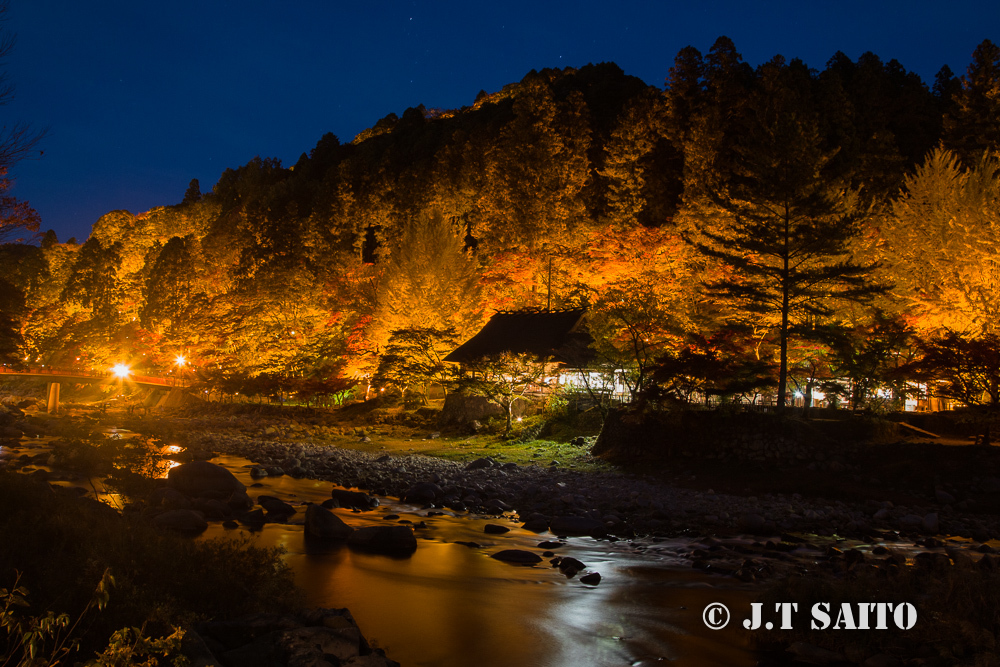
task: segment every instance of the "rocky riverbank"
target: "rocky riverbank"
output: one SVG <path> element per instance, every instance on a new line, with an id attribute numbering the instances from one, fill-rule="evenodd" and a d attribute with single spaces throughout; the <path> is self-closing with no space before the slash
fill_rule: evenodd
<path id="1" fill-rule="evenodd" d="M 792 494 L 766 493 L 746 496 L 680 487 L 666 482 L 660 476 L 605 472 L 580 472 L 553 465 L 520 465 L 482 458 L 464 464 L 416 454 L 369 453 L 292 440 L 263 439 L 231 431 L 194 429 L 188 421 L 184 433 L 189 449 L 205 457 L 209 452 L 232 453 L 259 463 L 258 474 L 283 474 L 327 480 L 337 485 L 365 489 L 381 495 L 394 496 L 431 507 L 488 514 L 514 510 L 525 523 L 543 530 L 557 519 L 574 518 L 583 533 L 619 537 L 675 535 L 679 533 L 722 536 L 745 534 L 772 536 L 793 532 L 867 539 L 896 533 L 914 539 L 940 534 L 963 536 L 983 542 L 1000 533 L 1000 516 L 956 510 L 954 497 L 946 491 L 937 491 L 933 502 L 901 505 L 886 501 L 847 502 Z"/>

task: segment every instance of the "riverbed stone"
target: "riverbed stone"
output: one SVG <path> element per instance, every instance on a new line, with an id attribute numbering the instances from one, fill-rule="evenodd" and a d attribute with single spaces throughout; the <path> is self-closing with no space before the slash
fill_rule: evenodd
<path id="1" fill-rule="evenodd" d="M 231 508 L 225 503 L 216 499 L 197 498 L 192 504 L 192 508 L 202 513 L 207 520 L 221 520 L 231 516 L 232 512 Z"/>
<path id="2" fill-rule="evenodd" d="M 257 503 L 262 507 L 270 514 L 288 516 L 296 513 L 296 509 L 292 506 L 276 497 L 267 495 L 261 495 L 257 497 Z"/>
<path id="3" fill-rule="evenodd" d="M 154 517 L 153 522 L 157 527 L 163 528 L 183 533 L 194 534 L 198 534 L 207 529 L 208 525 L 203 516 L 198 512 L 188 509 L 178 509 L 174 510 L 169 510 Z"/>
<path id="4" fill-rule="evenodd" d="M 213 496 L 225 498 L 237 491 L 245 491 L 245 486 L 229 471 L 222 467 L 207 461 L 193 461 L 173 468 L 167 473 L 168 486 L 190 497 Z"/>
<path id="5" fill-rule="evenodd" d="M 583 584 L 595 586 L 599 584 L 602 578 L 600 573 L 594 572 L 595 573 L 590 573 L 581 577 L 579 580 Z"/>
<path id="6" fill-rule="evenodd" d="M 504 534 L 510 532 L 510 528 L 496 524 L 486 524 L 484 527 L 484 533 L 491 534 Z"/>
<path id="7" fill-rule="evenodd" d="M 533 565 L 542 562 L 542 558 L 537 554 L 531 551 L 516 549 L 508 549 L 490 555 L 490 557 L 500 561 L 515 564 Z"/>
<path id="8" fill-rule="evenodd" d="M 147 504 L 151 507 L 157 507 L 169 510 L 182 509 L 190 509 L 192 505 L 191 500 L 181 492 L 171 487 L 161 487 L 154 490 L 147 499 Z"/>
<path id="9" fill-rule="evenodd" d="M 549 527 L 549 520 L 546 518 L 534 518 L 526 521 L 522 524 L 522 528 L 537 533 L 545 532 Z"/>
<path id="10" fill-rule="evenodd" d="M 318 666 L 326 664 L 334 665 L 351 664 L 344 662 L 360 656 L 360 633 L 353 627 L 339 629 L 313 626 L 285 631 L 278 636 L 277 643 L 285 654 L 288 665 L 313 665 Z M 327 660 L 327 656 L 334 656 L 338 662 L 332 663 Z"/>
<path id="11" fill-rule="evenodd" d="M 340 507 L 361 510 L 369 510 L 379 506 L 379 502 L 377 498 L 368 494 L 358 491 L 351 491 L 343 489 L 333 489 L 331 492 L 331 497 L 338 502 Z"/>
<path id="12" fill-rule="evenodd" d="M 408 489 L 402 498 L 405 502 L 420 503 L 432 502 L 441 496 L 443 491 L 439 485 L 431 482 L 417 482 Z"/>
<path id="13" fill-rule="evenodd" d="M 307 537 L 322 540 L 346 540 L 353 533 L 353 528 L 347 524 L 334 513 L 318 505 L 309 505 L 306 510 L 304 531 Z"/>
<path id="14" fill-rule="evenodd" d="M 235 512 L 247 511 L 253 508 L 255 504 L 246 492 L 237 490 L 232 493 L 226 501 L 226 504 Z"/>
<path id="15" fill-rule="evenodd" d="M 394 526 L 373 526 L 358 528 L 351 533 L 348 539 L 348 545 L 359 549 L 392 555 L 408 555 L 413 553 L 417 548 L 416 538 L 411 528 L 404 525 Z"/>
<path id="16" fill-rule="evenodd" d="M 238 521 L 252 530 L 261 530 L 266 522 L 266 518 L 263 510 L 258 509 L 253 511 L 245 512 L 238 517 Z"/>
<path id="17" fill-rule="evenodd" d="M 562 573 L 571 578 L 581 571 L 586 568 L 585 564 L 577 559 L 572 557 L 564 557 L 558 560 L 558 568 Z"/>
<path id="18" fill-rule="evenodd" d="M 466 470 L 476 470 L 480 469 L 491 468 L 496 465 L 496 461 L 490 457 L 484 457 L 475 460 L 466 465 Z"/>

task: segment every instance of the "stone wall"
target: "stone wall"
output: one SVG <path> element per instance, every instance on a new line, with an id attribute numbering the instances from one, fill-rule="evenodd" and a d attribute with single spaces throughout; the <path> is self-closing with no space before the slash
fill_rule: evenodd
<path id="1" fill-rule="evenodd" d="M 725 413 L 716 411 L 680 410 L 665 412 L 642 412 L 621 408 L 610 412 L 592 451 L 595 455 L 617 462 L 661 461 L 678 457 L 690 457 L 783 464 L 833 461 L 848 457 L 859 447 L 868 443 L 888 441 L 896 438 L 897 426 L 887 421 L 868 418 L 841 420 L 806 420 L 769 414 L 745 413 Z"/>
<path id="2" fill-rule="evenodd" d="M 459 426 L 472 424 L 474 420 L 481 422 L 490 417 L 503 418 L 504 413 L 502 408 L 483 397 L 464 394 L 457 392 L 447 394 L 438 422 L 440 426 L 460 425 Z M 513 410 L 514 417 L 529 414 L 532 403 L 526 399 L 519 399 L 514 403 Z"/>

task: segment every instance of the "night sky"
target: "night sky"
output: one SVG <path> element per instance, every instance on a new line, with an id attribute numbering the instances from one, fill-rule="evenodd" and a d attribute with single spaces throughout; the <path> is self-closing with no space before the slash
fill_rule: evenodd
<path id="1" fill-rule="evenodd" d="M 1000 1 L 823 1 L 547 2 L 271 2 L 205 0 L 164 2 L 47 0 L 11 0 L 6 24 L 19 40 L 5 67 L 17 88 L 15 100 L 3 110 L 5 122 L 28 121 L 48 131 L 41 158 L 17 166 L 15 196 L 29 200 L 42 216 L 42 230 L 55 228 L 61 241 L 75 235 L 81 243 L 98 217 L 116 208 L 137 212 L 180 202 L 192 177 L 208 192 L 225 168 L 241 166 L 256 155 L 279 158 L 287 167 L 312 148 L 324 133 L 333 132 L 345 143 L 384 116 L 414 106 L 453 108 L 470 105 L 481 88 L 492 93 L 535 69 L 614 61 L 626 72 L 660 88 L 678 49 L 691 44 L 705 53 L 720 34 L 731 37 L 746 61 L 755 66 L 779 53 L 821 69 L 838 49 L 854 60 L 866 50 L 900 62 L 930 84 L 943 63 L 963 74 L 976 45 L 987 38 L 1000 42 Z"/>

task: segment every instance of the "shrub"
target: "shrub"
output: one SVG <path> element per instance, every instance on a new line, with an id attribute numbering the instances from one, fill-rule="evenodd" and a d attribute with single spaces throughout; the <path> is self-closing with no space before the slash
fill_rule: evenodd
<path id="1" fill-rule="evenodd" d="M 22 572 L 21 585 L 32 591 L 31 610 L 36 615 L 46 611 L 72 614 L 86 607 L 94 585 L 109 568 L 117 582 L 116 591 L 104 612 L 81 635 L 83 648 L 92 651 L 105 647 L 112 632 L 125 627 L 140 627 L 148 623 L 153 633 L 169 632 L 170 627 L 203 619 L 233 617 L 249 613 L 294 609 L 301 601 L 280 550 L 255 547 L 248 539 L 197 542 L 159 531 L 138 516 L 124 517 L 104 504 L 53 488 L 14 473 L 0 473 L 0 534 L 18 537 L 0 541 L 0 561 L 6 565 L 0 577 L 10 578 L 15 570 Z M 14 586 L 15 581 L 0 579 L 0 587 Z"/>

